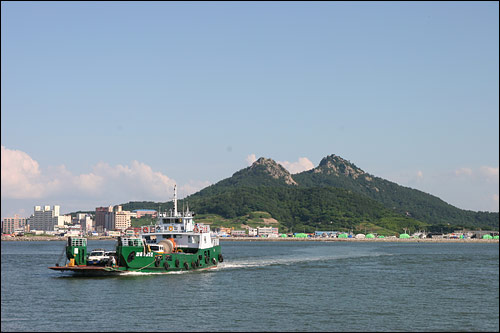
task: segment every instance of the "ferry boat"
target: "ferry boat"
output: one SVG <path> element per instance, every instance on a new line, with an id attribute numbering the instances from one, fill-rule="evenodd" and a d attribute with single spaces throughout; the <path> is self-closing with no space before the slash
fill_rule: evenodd
<path id="1" fill-rule="evenodd" d="M 193 219 L 194 214 L 188 209 L 181 213 L 177 211 L 177 191 L 175 185 L 173 202 L 175 206 L 169 212 L 159 213 L 155 225 L 142 226 L 140 235 L 135 237 L 123 236 L 118 238 L 116 246 L 116 254 L 106 261 L 106 265 L 96 265 L 88 261 L 87 250 L 87 239 L 83 237 L 68 237 L 65 249 L 66 258 L 70 261 L 65 265 L 48 267 L 52 270 L 77 273 L 83 275 L 113 275 L 131 272 L 158 273 L 207 269 L 215 267 L 224 260 L 221 251 L 218 238 L 211 235 L 210 226 L 195 223 Z"/>

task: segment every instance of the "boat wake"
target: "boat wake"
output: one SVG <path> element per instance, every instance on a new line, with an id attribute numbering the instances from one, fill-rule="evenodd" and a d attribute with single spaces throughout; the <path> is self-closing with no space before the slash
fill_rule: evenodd
<path id="1" fill-rule="evenodd" d="M 238 260 L 220 263 L 215 270 L 224 269 L 230 269 L 259 268 L 268 266 L 281 265 L 295 265 L 300 263 L 321 262 L 326 262 L 335 260 L 350 259 L 367 257 L 390 256 L 393 254 L 387 253 L 368 253 L 364 254 L 357 254 L 328 256 L 306 257 L 297 257 L 289 258 L 291 257 L 281 258 L 274 258 L 255 260 Z"/>

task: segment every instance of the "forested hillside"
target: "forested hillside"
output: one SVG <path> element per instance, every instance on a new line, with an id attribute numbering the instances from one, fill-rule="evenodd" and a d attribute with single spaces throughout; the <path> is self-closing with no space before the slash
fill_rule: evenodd
<path id="1" fill-rule="evenodd" d="M 386 233 L 399 233 L 406 227 L 410 230 L 425 229 L 433 231 L 469 228 L 498 229 L 499 221 L 499 213 L 466 211 L 455 207 L 434 196 L 415 189 L 408 188 L 378 177 L 368 174 L 350 162 L 334 154 L 322 159 L 318 167 L 308 171 L 292 175 L 282 166 L 271 159 L 260 158 L 249 167 L 234 173 L 232 177 L 223 180 L 179 201 L 179 208 L 188 203 L 191 210 L 203 214 L 213 214 L 236 221 L 243 221 L 242 217 L 256 211 L 267 212 L 280 223 L 283 228 L 289 231 L 315 230 L 332 228 L 339 229 L 353 229 L 362 225 L 380 229 Z M 162 203 L 144 202 L 131 202 L 122 206 L 124 210 L 143 209 L 157 209 L 164 210 L 172 208 L 171 202 Z"/>

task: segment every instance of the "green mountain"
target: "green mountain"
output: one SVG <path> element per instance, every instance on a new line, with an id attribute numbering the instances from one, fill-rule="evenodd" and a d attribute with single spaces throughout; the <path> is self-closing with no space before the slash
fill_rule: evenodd
<path id="1" fill-rule="evenodd" d="M 311 170 L 292 175 L 282 166 L 271 159 L 260 158 L 250 166 L 239 171 L 227 178 L 179 201 L 179 208 L 187 201 L 191 209 L 204 216 L 215 215 L 223 219 L 245 224 L 255 212 L 266 212 L 280 223 L 281 231 L 295 232 L 336 229 L 338 230 L 363 229 L 384 234 L 399 233 L 406 227 L 411 231 L 424 228 L 430 231 L 450 231 L 464 227 L 469 228 L 498 229 L 499 221 L 499 213 L 466 211 L 457 208 L 432 195 L 394 183 L 367 173 L 350 162 L 334 154 L 322 159 L 319 165 Z M 172 208 L 171 202 L 161 203 L 131 202 L 123 205 L 123 209 L 151 208 L 156 209 L 161 205 L 162 210 Z"/>
<path id="2" fill-rule="evenodd" d="M 437 197 L 418 190 L 402 186 L 384 179 L 368 174 L 350 162 L 335 155 L 331 155 L 322 159 L 318 167 L 292 176 L 301 186 L 310 187 L 323 186 L 328 187 L 343 188 L 366 196 L 379 202 L 389 209 L 393 209 L 397 213 L 406 215 L 433 225 L 456 225 L 497 228 L 499 224 L 499 213 L 477 212 L 460 209 L 449 204 Z"/>
<path id="3" fill-rule="evenodd" d="M 229 189 L 247 187 L 257 187 L 261 186 L 274 187 L 284 187 L 297 186 L 297 183 L 293 179 L 291 174 L 282 166 L 271 159 L 267 159 L 262 157 L 255 161 L 252 165 L 233 174 L 232 177 L 224 179 L 213 185 L 206 187 L 195 195 L 190 196 L 190 198 L 195 197 L 198 195 L 205 196 L 216 194 L 227 191 Z"/>

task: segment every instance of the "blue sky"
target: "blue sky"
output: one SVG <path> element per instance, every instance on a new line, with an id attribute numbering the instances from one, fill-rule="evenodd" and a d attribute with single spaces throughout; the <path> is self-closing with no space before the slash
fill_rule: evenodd
<path id="1" fill-rule="evenodd" d="M 499 163 L 499 2 L 192 2 L 6 2 L 1 3 L 1 89 L 2 217 L 31 214 L 35 205 L 61 205 L 62 213 L 137 200 L 170 201 L 173 183 L 177 183 L 181 197 L 232 175 L 260 156 L 273 158 L 295 173 L 317 165 L 324 156 L 336 153 L 371 174 L 436 195 L 452 205 L 469 210 L 498 211 Z"/>

